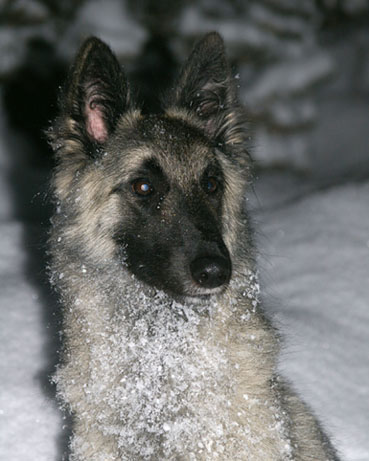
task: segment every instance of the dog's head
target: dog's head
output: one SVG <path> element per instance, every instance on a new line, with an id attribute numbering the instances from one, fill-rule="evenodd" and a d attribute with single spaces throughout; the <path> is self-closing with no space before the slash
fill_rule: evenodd
<path id="1" fill-rule="evenodd" d="M 141 280 L 153 286 L 178 295 L 193 296 L 216 293 L 223 289 L 230 280 L 238 251 L 236 243 L 241 225 L 244 188 L 248 176 L 249 160 L 246 152 L 242 110 L 237 102 L 235 85 L 225 55 L 223 41 L 217 33 L 209 33 L 197 44 L 184 67 L 174 88 L 164 101 L 162 114 L 143 115 L 134 105 L 126 78 L 117 60 L 108 47 L 97 38 L 90 38 L 83 45 L 76 59 L 60 102 L 61 112 L 51 131 L 50 137 L 58 162 L 54 177 L 54 187 L 58 204 L 61 238 L 68 249 L 82 259 L 93 260 L 95 266 L 119 262 Z"/>

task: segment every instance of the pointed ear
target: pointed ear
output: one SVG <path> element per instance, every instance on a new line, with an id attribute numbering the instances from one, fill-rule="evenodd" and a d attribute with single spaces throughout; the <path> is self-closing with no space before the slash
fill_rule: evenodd
<path id="1" fill-rule="evenodd" d="M 88 140 L 100 144 L 105 142 L 110 134 L 114 129 L 118 118 L 127 110 L 129 102 L 127 80 L 116 58 L 107 45 L 95 37 L 91 37 L 84 42 L 76 58 L 68 79 L 65 92 L 61 102 L 63 115 L 71 118 L 77 122 L 80 133 Z"/>
<path id="2" fill-rule="evenodd" d="M 233 144 L 244 142 L 243 125 L 243 110 L 237 100 L 236 88 L 226 56 L 223 40 L 218 33 L 213 32 L 208 34 L 196 45 L 182 70 L 175 89 L 169 99 L 169 107 L 178 107 L 186 110 L 197 117 L 208 136 L 218 142 Z"/>

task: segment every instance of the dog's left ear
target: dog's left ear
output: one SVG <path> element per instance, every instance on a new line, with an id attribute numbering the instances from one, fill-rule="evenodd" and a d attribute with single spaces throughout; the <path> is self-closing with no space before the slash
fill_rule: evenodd
<path id="1" fill-rule="evenodd" d="M 108 46 L 96 37 L 91 37 L 84 42 L 76 58 L 69 77 L 62 102 L 62 112 L 76 121 L 81 133 L 87 140 L 96 143 L 104 143 L 114 128 L 119 117 L 127 110 L 128 102 L 128 87 L 127 80 L 118 61 Z"/>
<path id="2" fill-rule="evenodd" d="M 225 53 L 224 43 L 220 35 L 214 31 L 204 37 L 195 47 L 182 70 L 175 89 L 169 99 L 169 106 L 183 108 L 198 118 L 208 136 L 215 141 L 230 144 L 238 144 L 244 142 L 243 115 L 243 110 L 238 102 L 236 88 Z"/>

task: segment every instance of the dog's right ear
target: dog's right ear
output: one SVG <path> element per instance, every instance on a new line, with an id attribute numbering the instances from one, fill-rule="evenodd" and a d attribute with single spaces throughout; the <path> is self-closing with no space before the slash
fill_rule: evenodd
<path id="1" fill-rule="evenodd" d="M 107 45 L 95 37 L 91 37 L 85 41 L 80 50 L 71 69 L 64 90 L 59 98 L 60 113 L 53 125 L 47 133 L 50 144 L 55 153 L 57 162 L 53 180 L 54 186 L 54 192 L 59 201 L 63 201 L 68 195 L 73 183 L 80 173 L 101 151 L 109 136 L 114 130 L 120 116 L 130 109 L 129 93 L 127 79 L 119 63 Z"/>
<path id="2" fill-rule="evenodd" d="M 71 138 L 76 141 L 76 137 L 81 141 L 89 154 L 93 154 L 94 147 L 104 144 L 108 137 L 114 131 L 118 118 L 129 108 L 129 95 L 127 79 L 118 61 L 108 46 L 97 38 L 91 37 L 84 42 L 76 58 L 71 70 L 64 90 L 60 99 L 61 114 L 54 127 L 51 137 L 52 144 L 56 143 L 57 147 L 63 147 L 68 141 L 68 130 Z"/>
<path id="3" fill-rule="evenodd" d="M 119 116 L 127 109 L 128 101 L 128 87 L 127 80 L 118 61 L 108 46 L 97 38 L 91 37 L 84 42 L 77 56 L 69 77 L 64 110 L 77 120 L 83 124 L 82 128 L 91 141 L 99 143 L 105 142 L 108 136 L 114 129 Z"/>

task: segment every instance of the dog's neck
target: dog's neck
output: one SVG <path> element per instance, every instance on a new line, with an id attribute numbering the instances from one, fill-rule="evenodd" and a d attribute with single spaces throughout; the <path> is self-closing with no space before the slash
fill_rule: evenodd
<path id="1" fill-rule="evenodd" d="M 163 440 L 163 458 L 168 459 L 193 447 L 194 453 L 201 451 L 199 445 L 217 441 L 222 448 L 224 441 L 224 428 L 232 428 L 236 450 L 243 450 L 241 445 L 253 430 L 246 423 L 234 429 L 235 420 L 241 418 L 235 414 L 245 406 L 259 418 L 257 409 L 261 401 L 276 405 L 268 390 L 274 371 L 275 356 L 278 350 L 276 338 L 263 316 L 258 305 L 258 282 L 254 273 L 248 270 L 234 278 L 227 289 L 221 294 L 195 303 L 188 300 L 181 303 L 163 293 L 142 284 L 125 271 L 110 267 L 110 273 L 103 277 L 100 271 L 97 277 L 86 265 L 78 274 L 85 280 L 74 283 L 67 273 L 58 281 L 64 285 L 64 293 L 69 299 L 66 315 L 67 345 L 67 366 L 61 373 L 68 372 L 68 366 L 82 376 L 83 390 L 92 408 L 98 412 L 102 401 L 105 411 L 96 416 L 101 431 L 119 438 L 119 445 L 125 447 L 125 454 L 141 453 L 144 458 L 156 446 L 158 437 Z M 273 426 L 274 416 L 270 416 L 271 429 L 266 436 L 278 438 L 280 434 Z M 73 355 L 73 348 L 81 348 L 85 351 Z M 82 392 L 72 387 L 64 392 Z M 121 415 L 121 420 L 112 419 L 112 415 Z M 76 268 L 71 268 L 71 273 L 75 278 Z M 240 378 L 246 369 L 248 374 Z M 255 432 L 255 440 L 261 435 Z M 74 400 L 71 395 L 66 400 Z"/>

